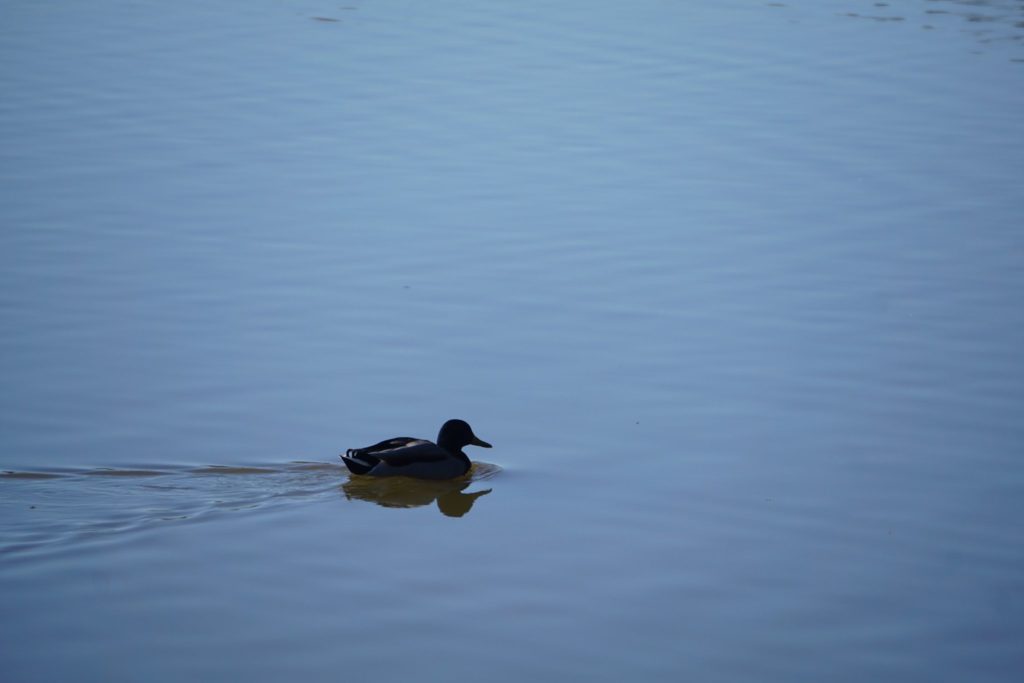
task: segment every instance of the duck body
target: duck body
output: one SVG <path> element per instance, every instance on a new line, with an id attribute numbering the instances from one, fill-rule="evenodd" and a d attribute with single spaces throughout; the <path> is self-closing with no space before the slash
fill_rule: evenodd
<path id="1" fill-rule="evenodd" d="M 469 425 L 461 420 L 448 420 L 441 428 L 436 443 L 411 437 L 395 437 L 367 447 L 350 449 L 341 458 L 349 470 L 354 474 L 379 477 L 402 476 L 425 479 L 449 479 L 466 475 L 472 463 L 462 450 L 467 444 L 490 448 L 490 444 L 476 437 Z"/>

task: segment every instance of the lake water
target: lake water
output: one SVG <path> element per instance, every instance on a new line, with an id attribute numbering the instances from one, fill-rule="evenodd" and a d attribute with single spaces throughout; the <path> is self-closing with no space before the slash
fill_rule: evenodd
<path id="1" fill-rule="evenodd" d="M 530 681 L 1017 681 L 1024 670 L 1024 7 L 1020 1 L 560 2 L 99 1 L 86 3 L 10 1 L 0 9 L 0 674 L 3 681 Z M 451 417 L 465 418 L 494 449 L 468 449 L 478 464 L 465 482 L 362 482 L 342 468 L 337 453 L 396 435 L 431 437 Z"/>

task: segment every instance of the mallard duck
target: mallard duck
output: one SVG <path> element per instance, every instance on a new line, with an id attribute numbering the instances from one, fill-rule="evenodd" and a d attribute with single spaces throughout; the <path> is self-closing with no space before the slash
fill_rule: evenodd
<path id="1" fill-rule="evenodd" d="M 341 458 L 350 471 L 355 474 L 384 477 L 389 476 L 405 476 L 426 479 L 448 479 L 463 476 L 470 470 L 471 462 L 461 449 L 468 444 L 491 449 L 490 444 L 475 436 L 469 424 L 462 420 L 454 419 L 444 423 L 439 432 L 436 444 L 426 440 L 407 437 L 392 438 L 367 447 L 350 449 Z"/>

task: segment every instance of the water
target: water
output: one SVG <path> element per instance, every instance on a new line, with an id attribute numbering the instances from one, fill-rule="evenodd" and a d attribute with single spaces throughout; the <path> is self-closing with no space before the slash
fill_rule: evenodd
<path id="1" fill-rule="evenodd" d="M 524 680 L 1016 680 L 1022 668 L 1023 578 L 1024 281 L 1020 178 L 1024 169 L 1024 6 L 1019 2 L 801 2 L 481 3 L 6 3 L 0 14 L 0 471 L 0 672 L 4 680 Z M 469 480 L 442 484 L 350 480 L 336 453 L 396 435 L 430 436 L 449 417 L 464 417 L 495 449 L 471 452 L 478 464 Z"/>

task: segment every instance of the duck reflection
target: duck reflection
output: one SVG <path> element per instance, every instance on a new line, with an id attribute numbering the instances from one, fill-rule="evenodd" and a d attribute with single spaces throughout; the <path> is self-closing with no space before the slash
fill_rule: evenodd
<path id="1" fill-rule="evenodd" d="M 492 476 L 499 468 L 492 466 L 482 467 L 476 464 L 468 476 L 447 480 L 426 480 L 407 477 L 389 477 L 385 478 L 353 476 L 341 485 L 342 491 L 348 500 L 356 499 L 372 502 L 384 507 L 401 508 L 411 508 L 429 505 L 436 501 L 440 513 L 450 517 L 462 517 L 470 511 L 477 499 L 492 492 L 490 488 L 469 492 L 465 492 L 475 481 Z"/>

